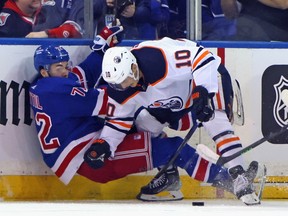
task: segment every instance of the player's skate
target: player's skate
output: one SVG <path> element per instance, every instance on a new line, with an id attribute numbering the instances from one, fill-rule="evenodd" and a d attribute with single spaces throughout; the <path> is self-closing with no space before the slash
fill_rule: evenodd
<path id="1" fill-rule="evenodd" d="M 222 173 L 220 173 L 224 171 L 221 171 L 220 171 L 218 175 L 217 175 L 213 181 L 213 182 L 211 186 L 223 189 L 233 194 L 234 194 L 234 188 L 233 181 L 230 175 L 228 179 L 227 180 L 226 175 L 222 175 Z"/>
<path id="2" fill-rule="evenodd" d="M 165 172 L 158 178 L 153 178 L 151 182 L 147 185 L 142 187 L 140 192 L 137 196 L 137 199 L 144 201 L 170 201 L 181 200 L 183 199 L 183 195 L 181 191 L 180 192 L 181 185 L 182 187 L 181 182 L 177 168 L 178 167 L 174 167 L 170 169 L 169 169 Z"/>
<path id="3" fill-rule="evenodd" d="M 238 199 L 242 200 L 246 205 L 256 205 L 260 204 L 260 200 L 258 196 L 256 195 L 255 190 L 253 183 L 254 180 L 257 174 L 258 168 L 258 162 L 254 161 L 252 161 L 249 166 L 249 167 L 246 172 L 244 171 L 243 167 L 239 165 L 235 167 L 229 169 L 229 172 L 233 180 L 234 192 Z"/>

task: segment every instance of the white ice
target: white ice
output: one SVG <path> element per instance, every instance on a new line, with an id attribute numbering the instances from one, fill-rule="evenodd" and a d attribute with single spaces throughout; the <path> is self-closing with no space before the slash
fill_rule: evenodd
<path id="1" fill-rule="evenodd" d="M 0 212 L 1 216 L 67 216 L 117 216 L 115 215 L 131 216 L 189 216 L 247 216 L 247 214 L 254 216 L 283 216 L 283 213 L 288 213 L 288 200 L 264 200 L 260 206 L 246 206 L 238 200 L 187 200 L 168 202 L 142 202 L 134 200 L 116 201 L 94 201 L 80 202 L 18 202 L 0 202 Z M 204 206 L 192 206 L 192 201 L 204 201 Z"/>

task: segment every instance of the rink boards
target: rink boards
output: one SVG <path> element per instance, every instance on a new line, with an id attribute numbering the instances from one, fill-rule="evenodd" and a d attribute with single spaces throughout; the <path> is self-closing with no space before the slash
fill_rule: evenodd
<path id="1" fill-rule="evenodd" d="M 134 175 L 106 184 L 97 184 L 77 175 L 67 187 L 61 183 L 43 163 L 27 95 L 27 90 L 30 83 L 37 74 L 33 66 L 33 54 L 37 46 L 44 43 L 54 43 L 63 45 L 70 53 L 75 65 L 83 60 L 90 51 L 89 46 L 90 40 L 53 40 L 49 39 L 35 40 L 5 40 L 1 40 L 0 51 L 1 70 L 0 77 L 1 100 L 0 125 L 0 197 L 4 200 L 55 200 L 120 199 L 133 199 L 137 194 L 141 186 L 147 183 L 155 172 L 143 173 L 139 175 Z M 287 124 L 288 113 L 279 96 L 283 89 L 288 89 L 288 44 L 284 43 L 203 43 L 204 45 L 220 56 L 233 78 L 237 79 L 240 85 L 245 114 L 235 119 L 235 129 L 245 146 L 263 137 L 268 137 L 271 132 L 278 131 L 283 125 Z M 277 138 L 264 143 L 251 151 L 245 154 L 245 161 L 257 160 L 261 163 L 266 165 L 268 170 L 268 182 L 263 194 L 263 198 L 288 198 L 287 183 L 288 177 L 288 156 L 287 133 Z M 182 190 L 186 198 L 212 198 L 231 197 L 231 195 L 191 179 L 181 170 L 181 177 L 183 184 Z M 203 130 L 199 129 L 188 144 L 195 146 L 199 143 L 204 143 L 214 148 L 213 144 Z M 176 133 L 169 130 L 169 135 L 176 135 L 185 136 L 186 132 Z M 135 45 L 135 40 L 121 44 L 127 46 Z"/>

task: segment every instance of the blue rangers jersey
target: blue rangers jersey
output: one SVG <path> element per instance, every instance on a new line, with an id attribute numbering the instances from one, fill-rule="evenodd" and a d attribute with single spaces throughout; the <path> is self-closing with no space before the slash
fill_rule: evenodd
<path id="1" fill-rule="evenodd" d="M 166 37 L 160 40 L 150 41 L 145 41 L 134 47 L 131 51 L 136 58 L 139 67 L 145 78 L 138 82 L 138 87 L 132 88 L 131 87 L 124 91 L 117 91 L 109 87 L 108 90 L 107 120 L 101 134 L 101 138 L 107 141 L 110 145 L 112 153 L 117 147 L 132 127 L 134 120 L 134 113 L 141 107 L 149 108 L 161 123 L 167 122 L 170 124 L 177 122 L 191 107 L 193 103 L 191 95 L 194 85 L 201 85 L 208 89 L 208 93 L 214 93 L 218 91 L 218 74 L 217 69 L 220 63 L 220 58 L 196 43 L 185 39 L 175 40 Z"/>
<path id="2" fill-rule="evenodd" d="M 75 174 L 82 162 L 84 153 L 90 145 L 91 140 L 99 137 L 100 130 L 103 126 L 103 119 L 96 117 L 105 113 L 106 109 L 107 97 L 105 89 L 94 89 L 93 86 L 101 73 L 102 56 L 97 54 L 96 52 L 92 52 L 85 61 L 78 66 L 73 68 L 73 72 L 70 72 L 68 78 L 52 77 L 38 79 L 30 86 L 30 92 L 31 106 L 33 110 L 36 127 L 44 161 L 59 178 L 67 185 L 71 179 Z"/>

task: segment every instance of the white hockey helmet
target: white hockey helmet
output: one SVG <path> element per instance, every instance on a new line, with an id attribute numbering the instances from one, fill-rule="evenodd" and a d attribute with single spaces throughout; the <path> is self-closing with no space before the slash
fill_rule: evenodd
<path id="1" fill-rule="evenodd" d="M 139 80 L 139 70 L 135 76 L 131 68 L 132 64 L 136 64 L 137 65 L 136 59 L 134 56 L 127 48 L 123 47 L 112 47 L 107 50 L 104 55 L 102 65 L 102 76 L 105 81 L 114 89 L 123 91 L 124 90 L 121 85 L 121 84 L 127 77 L 131 77 L 135 80 Z"/>

